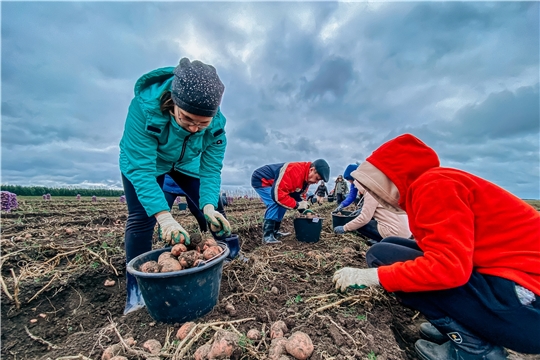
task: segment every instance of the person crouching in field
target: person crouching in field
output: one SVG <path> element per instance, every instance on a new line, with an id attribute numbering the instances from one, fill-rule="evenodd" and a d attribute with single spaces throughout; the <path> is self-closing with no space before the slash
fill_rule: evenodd
<path id="1" fill-rule="evenodd" d="M 414 346 L 420 358 L 428 360 L 443 359 L 506 359 L 505 347 L 518 352 L 540 354 L 540 214 L 530 205 L 498 186 L 472 174 L 460 170 L 440 167 L 437 153 L 411 134 L 405 134 L 389 141 L 378 148 L 351 175 L 384 206 L 396 212 L 406 211 L 415 241 L 398 237 L 389 237 L 372 246 L 366 254 L 368 269 L 342 268 L 335 273 L 333 280 L 342 291 L 351 286 L 371 286 L 380 285 L 386 290 L 394 293 L 402 304 L 421 312 L 430 321 L 421 325 L 419 334 L 427 340 L 418 340 Z"/>
<path id="2" fill-rule="evenodd" d="M 385 208 L 354 179 L 354 184 L 359 193 L 363 195 L 363 204 L 355 218 L 343 226 L 336 226 L 333 231 L 337 234 L 343 234 L 346 232 L 356 231 L 370 239 L 366 242 L 371 246 L 379 242 L 384 238 L 392 236 L 396 236 L 404 238 L 410 238 L 411 234 L 408 224 L 408 220 L 406 214 L 397 214 Z"/>
<path id="3" fill-rule="evenodd" d="M 128 211 L 125 233 L 126 263 L 141 254 L 151 250 L 154 227 L 157 220 L 163 235 L 163 239 L 172 244 L 180 242 L 190 243 L 189 233 L 172 217 L 170 211 L 174 197 L 166 200 L 163 190 L 164 175 L 168 173 L 194 203 L 198 205 L 217 237 L 228 236 L 231 232 L 230 225 L 223 215 L 215 210 L 218 203 L 221 181 L 221 171 L 226 146 L 225 125 L 226 121 L 219 109 L 224 87 L 214 67 L 200 62 L 182 58 L 177 67 L 160 68 L 142 76 L 135 84 L 135 96 L 130 105 L 120 146 L 119 162 Z M 131 274 L 126 273 L 127 300 L 124 315 L 145 306 L 136 280 Z"/>
<path id="4" fill-rule="evenodd" d="M 312 162 L 295 162 L 272 164 L 263 166 L 255 170 L 252 175 L 251 181 L 251 185 L 259 195 L 266 206 L 266 210 L 263 225 L 263 244 L 273 244 L 280 243 L 279 239 L 291 234 L 279 232 L 282 220 L 287 209 L 297 209 L 301 212 L 309 207 L 309 203 L 305 199 L 305 194 L 309 186 L 318 182 L 321 180 L 328 181 L 330 172 L 329 164 L 323 159 L 319 159 Z"/>

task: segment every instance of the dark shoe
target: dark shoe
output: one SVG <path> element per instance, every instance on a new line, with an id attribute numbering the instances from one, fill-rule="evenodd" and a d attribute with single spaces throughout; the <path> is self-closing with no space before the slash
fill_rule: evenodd
<path id="1" fill-rule="evenodd" d="M 448 341 L 441 345 L 425 340 L 418 340 L 415 344 L 415 349 L 420 358 L 424 360 L 500 360 L 507 359 L 505 350 L 501 347 L 497 346 L 492 346 L 487 350 L 477 353 L 468 352 L 460 348 L 452 341 Z"/>
<path id="2" fill-rule="evenodd" d="M 371 246 L 378 243 L 378 241 L 372 239 L 368 239 L 366 243 L 367 243 L 368 246 Z"/>
<path id="3" fill-rule="evenodd" d="M 430 323 L 429 322 L 425 322 L 420 325 L 419 333 L 422 338 L 440 345 L 444 343 L 449 340 L 447 336 L 443 335 L 437 328 Z"/>
<path id="4" fill-rule="evenodd" d="M 238 236 L 239 235 L 233 234 L 232 235 L 224 239 L 225 242 L 230 251 L 228 256 L 227 258 L 231 260 L 236 258 L 237 257 L 240 250 L 240 242 Z"/>
<path id="5" fill-rule="evenodd" d="M 275 221 L 274 230 L 274 236 L 276 240 L 279 240 L 286 237 L 291 235 L 291 233 L 289 232 L 285 233 L 279 232 L 280 226 L 281 226 L 281 222 Z"/>
<path id="6" fill-rule="evenodd" d="M 263 226 L 263 244 L 277 244 L 282 242 L 278 240 L 277 240 L 274 235 L 275 222 L 274 220 L 264 219 Z"/>

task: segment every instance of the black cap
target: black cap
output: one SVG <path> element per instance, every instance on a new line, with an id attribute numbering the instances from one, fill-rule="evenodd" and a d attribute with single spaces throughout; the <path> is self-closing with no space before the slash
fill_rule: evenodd
<path id="1" fill-rule="evenodd" d="M 174 77 L 171 88 L 171 96 L 175 104 L 183 110 L 196 115 L 211 117 L 215 116 L 221 101 L 224 90 L 224 86 L 217 74 L 216 70 L 213 66 L 205 64 L 197 60 L 192 62 L 187 58 L 182 58 L 174 71 Z"/>
<path id="2" fill-rule="evenodd" d="M 317 172 L 321 177 L 323 181 L 328 182 L 330 174 L 330 168 L 327 162 L 323 159 L 318 159 L 313 162 L 311 166 L 314 167 Z"/>

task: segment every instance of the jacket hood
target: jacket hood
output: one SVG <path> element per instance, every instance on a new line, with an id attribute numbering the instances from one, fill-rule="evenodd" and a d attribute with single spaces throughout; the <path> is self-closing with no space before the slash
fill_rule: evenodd
<path id="1" fill-rule="evenodd" d="M 137 81 L 134 88 L 134 92 L 136 96 L 140 96 L 149 91 L 149 97 L 155 97 L 155 95 L 161 96 L 161 93 L 166 90 L 170 90 L 171 84 L 174 76 L 173 72 L 175 67 L 164 67 L 152 71 L 140 77 Z"/>
<path id="2" fill-rule="evenodd" d="M 359 168 L 351 174 L 361 184 L 384 206 L 395 212 L 405 210 L 406 196 L 409 188 L 413 182 L 430 169 L 441 166 L 436 152 L 411 134 L 404 134 L 386 142 L 373 152 Z"/>

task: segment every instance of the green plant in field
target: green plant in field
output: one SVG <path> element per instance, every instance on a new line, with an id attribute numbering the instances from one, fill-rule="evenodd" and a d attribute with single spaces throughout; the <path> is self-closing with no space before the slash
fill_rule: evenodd
<path id="1" fill-rule="evenodd" d="M 293 257 L 300 259 L 306 258 L 305 257 L 304 253 L 300 252 L 294 255 L 296 256 Z"/>
<path id="2" fill-rule="evenodd" d="M 361 320 L 362 321 L 366 320 L 366 315 L 357 315 L 356 318 L 357 320 Z"/>
<path id="3" fill-rule="evenodd" d="M 294 300 L 296 303 L 302 302 L 303 300 L 301 296 L 302 295 L 297 295 Z"/>
<path id="4" fill-rule="evenodd" d="M 290 281 L 297 282 L 297 280 L 296 276 L 294 276 L 290 279 L 292 280 Z"/>
<path id="5" fill-rule="evenodd" d="M 377 360 L 377 357 L 375 353 L 373 352 L 375 351 L 370 351 L 370 353 L 368 353 L 368 360 Z"/>
<path id="6" fill-rule="evenodd" d="M 99 266 L 100 265 L 99 262 L 95 261 L 91 263 L 91 267 L 94 269 L 97 269 Z"/>
<path id="7" fill-rule="evenodd" d="M 82 255 L 80 254 L 76 254 L 74 258 L 74 261 L 77 263 L 81 261 L 82 259 Z"/>
<path id="8" fill-rule="evenodd" d="M 101 245 L 101 248 L 104 249 L 108 249 L 109 247 L 109 246 L 106 241 L 103 241 Z"/>
<path id="9" fill-rule="evenodd" d="M 293 304 L 293 300 L 289 299 L 286 301 L 286 306 L 289 306 Z"/>
<path id="10" fill-rule="evenodd" d="M 239 338 L 238 345 L 243 349 L 245 349 L 248 344 L 251 345 L 253 344 L 253 341 L 245 336 L 247 335 L 241 334 L 243 335 Z"/>

